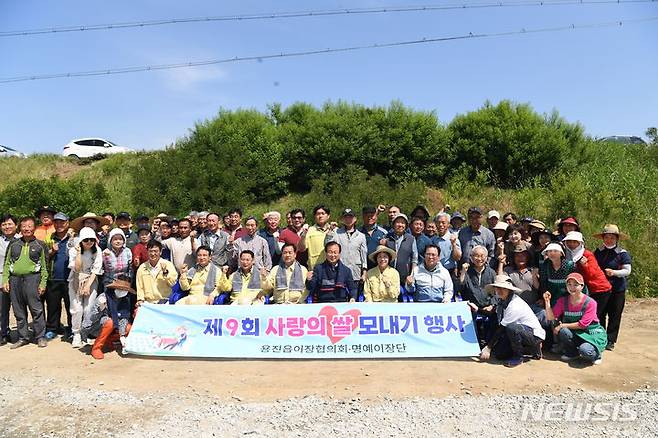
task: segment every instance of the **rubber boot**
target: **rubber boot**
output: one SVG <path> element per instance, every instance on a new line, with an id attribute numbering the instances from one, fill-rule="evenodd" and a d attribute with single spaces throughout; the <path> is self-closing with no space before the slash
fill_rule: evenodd
<path id="1" fill-rule="evenodd" d="M 108 320 L 101 329 L 99 334 L 94 343 L 91 350 L 91 354 L 94 359 L 100 360 L 104 358 L 104 353 L 103 355 L 102 349 L 108 339 L 114 330 L 113 322 L 112 320 Z"/>

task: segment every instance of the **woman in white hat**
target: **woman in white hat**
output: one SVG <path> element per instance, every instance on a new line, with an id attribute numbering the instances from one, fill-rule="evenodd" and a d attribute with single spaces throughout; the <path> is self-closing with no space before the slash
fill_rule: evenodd
<path id="1" fill-rule="evenodd" d="M 73 336 L 72 347 L 77 348 L 82 347 L 86 341 L 87 333 L 83 328 L 90 328 L 91 308 L 96 299 L 98 287 L 98 279 L 102 274 L 102 255 L 97 243 L 96 233 L 90 227 L 85 227 L 80 230 L 78 246 L 69 249 L 69 268 L 71 269 L 69 277 L 69 294 Z"/>
<path id="2" fill-rule="evenodd" d="M 78 235 L 83 227 L 89 227 L 95 232 L 98 239 L 98 246 L 103 250 L 108 246 L 107 238 L 107 234 L 103 233 L 103 227 L 107 227 L 111 222 L 107 217 L 99 216 L 92 212 L 86 212 L 83 216 L 76 218 L 71 222 L 70 226 Z M 75 239 L 76 246 L 79 242 L 79 238 Z"/>
<path id="3" fill-rule="evenodd" d="M 371 261 L 378 265 L 368 271 L 364 285 L 364 297 L 366 302 L 397 302 L 400 291 L 400 276 L 397 270 L 391 266 L 391 262 L 395 259 L 396 254 L 394 250 L 381 244 L 369 257 Z"/>
<path id="4" fill-rule="evenodd" d="M 586 288 L 586 293 L 592 297 L 597 302 L 598 316 L 600 321 L 602 309 L 606 306 L 611 294 L 612 287 L 605 274 L 599 266 L 598 262 L 594 254 L 585 248 L 584 239 L 582 235 L 579 231 L 570 231 L 565 236 L 563 240 L 565 247 L 565 257 L 574 262 L 577 272 L 583 276 Z"/>
<path id="5" fill-rule="evenodd" d="M 617 341 L 623 311 L 625 303 L 625 293 L 627 289 L 627 278 L 631 272 L 631 254 L 619 245 L 619 241 L 629 239 L 627 234 L 620 232 L 618 225 L 612 224 L 606 224 L 601 232 L 592 236 L 603 240 L 603 244 L 593 251 L 599 265 L 604 272 L 612 287 L 610 298 L 604 307 L 598 310 L 599 318 L 602 325 L 607 328 L 608 341 L 607 350 L 613 350 Z"/>
<path id="6" fill-rule="evenodd" d="M 505 367 L 515 367 L 524 363 L 524 355 L 529 355 L 536 359 L 541 359 L 542 342 L 545 337 L 545 332 L 534 313 L 525 301 L 516 294 L 521 291 L 513 285 L 511 279 L 505 275 L 497 275 L 493 283 L 485 286 L 486 293 L 494 293 L 499 300 L 496 307 L 499 324 L 493 336 L 481 351 L 480 360 L 488 360 L 492 352 L 498 360 L 505 360 Z"/>

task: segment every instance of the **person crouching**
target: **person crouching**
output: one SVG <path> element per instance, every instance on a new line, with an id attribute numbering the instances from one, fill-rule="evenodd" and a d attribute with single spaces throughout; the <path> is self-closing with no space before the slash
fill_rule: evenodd
<path id="1" fill-rule="evenodd" d="M 524 355 L 530 355 L 536 359 L 541 359 L 542 342 L 545 338 L 545 332 L 534 313 L 526 302 L 515 293 L 521 291 L 512 284 L 510 277 L 503 275 L 498 275 L 493 283 L 484 287 L 488 293 L 494 292 L 499 301 L 496 307 L 500 324 L 492 338 L 481 351 L 480 359 L 484 361 L 489 360 L 491 353 L 499 360 L 506 360 L 505 367 L 515 367 L 524 363 Z"/>

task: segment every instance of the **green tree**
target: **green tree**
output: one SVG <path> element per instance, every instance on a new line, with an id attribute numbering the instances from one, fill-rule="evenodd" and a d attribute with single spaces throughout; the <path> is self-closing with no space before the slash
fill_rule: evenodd
<path id="1" fill-rule="evenodd" d="M 344 169 L 349 163 L 365 169 L 369 175 L 383 175 L 392 185 L 407 181 L 425 181 L 432 184 L 438 184 L 444 179 L 450 160 L 450 151 L 448 147 L 448 133 L 439 123 L 434 113 L 414 111 L 395 101 L 388 107 L 367 107 L 340 102 L 325 104 L 321 109 L 302 103 L 297 103 L 282 111 L 278 105 L 270 107 L 270 114 L 279 128 L 279 141 L 284 147 L 284 155 L 291 170 L 290 188 L 298 192 L 308 191 L 313 180 Z"/>
<path id="2" fill-rule="evenodd" d="M 80 216 L 88 211 L 95 211 L 107 202 L 107 191 L 101 181 L 87 181 L 82 178 L 77 177 L 70 180 L 62 180 L 56 177 L 48 179 L 24 179 L 13 185 L 6 188 L 0 192 L 0 211 L 14 214 L 20 216 L 33 215 L 38 208 L 45 205 L 51 206 L 73 217 Z"/>
<path id="3" fill-rule="evenodd" d="M 542 116 L 535 112 L 528 104 L 516 104 L 509 101 L 503 101 L 495 106 L 488 102 L 479 110 L 455 117 L 448 127 L 451 134 L 453 150 L 456 155 L 455 170 L 465 165 L 472 177 L 481 172 L 488 172 L 491 184 L 501 187 L 520 187 L 527 182 L 539 177 L 546 180 L 552 172 L 569 162 L 578 162 L 586 151 L 586 144 L 582 127 L 567 123 L 555 112 L 548 116 Z"/>
<path id="4" fill-rule="evenodd" d="M 654 127 L 651 127 L 646 130 L 645 134 L 649 139 L 652 145 L 657 146 L 658 146 L 658 128 Z"/>
<path id="5" fill-rule="evenodd" d="M 157 152 L 141 160 L 134 170 L 133 179 L 140 182 L 132 188 L 135 205 L 143 205 L 151 213 L 162 209 L 174 212 L 181 212 L 196 208 L 225 208 L 232 205 L 245 205 L 252 202 L 268 201 L 283 195 L 287 189 L 287 182 L 290 171 L 282 157 L 283 147 L 277 142 L 276 127 L 270 118 L 254 110 L 220 111 L 218 117 L 197 124 L 188 137 L 181 140 L 174 146 L 163 152 Z"/>

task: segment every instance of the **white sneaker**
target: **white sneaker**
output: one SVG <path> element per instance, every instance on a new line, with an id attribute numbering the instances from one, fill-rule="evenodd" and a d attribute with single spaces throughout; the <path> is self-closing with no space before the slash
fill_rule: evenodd
<path id="1" fill-rule="evenodd" d="M 593 363 L 593 365 L 600 365 L 602 362 L 602 358 L 598 358 L 600 359 L 596 359 Z"/>
<path id="2" fill-rule="evenodd" d="M 72 347 L 75 348 L 81 348 L 83 345 L 80 334 L 74 334 L 72 343 Z"/>

